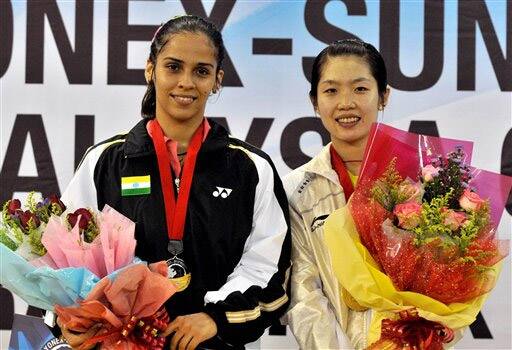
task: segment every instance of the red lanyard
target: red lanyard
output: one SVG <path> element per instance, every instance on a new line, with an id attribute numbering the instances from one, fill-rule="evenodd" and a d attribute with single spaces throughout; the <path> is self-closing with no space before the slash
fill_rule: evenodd
<path id="1" fill-rule="evenodd" d="M 170 167 L 170 158 L 165 144 L 163 131 L 155 118 L 149 126 L 152 135 L 152 139 L 156 152 L 160 174 L 160 178 L 164 200 L 168 237 L 173 240 L 183 240 L 185 222 L 192 180 L 196 163 L 197 155 L 202 145 L 204 128 L 204 121 L 196 130 L 190 142 L 184 162 L 181 179 L 179 192 L 176 201 L 173 185 L 173 178 Z"/>
<path id="2" fill-rule="evenodd" d="M 330 150 L 331 160 L 331 164 L 333 168 L 336 172 L 338 176 L 341 185 L 344 191 L 345 198 L 347 202 L 354 191 L 354 187 L 347 170 L 344 165 L 341 156 L 337 153 L 332 144 L 331 143 Z"/>

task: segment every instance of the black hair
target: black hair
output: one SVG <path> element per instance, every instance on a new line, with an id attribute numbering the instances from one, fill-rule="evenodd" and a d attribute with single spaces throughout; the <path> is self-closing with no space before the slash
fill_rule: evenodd
<path id="1" fill-rule="evenodd" d="M 192 15 L 186 15 L 173 18 L 161 26 L 156 32 L 152 41 L 150 51 L 149 59 L 156 67 L 157 56 L 168 41 L 171 35 L 185 32 L 194 33 L 203 33 L 208 37 L 216 50 L 217 68 L 216 74 L 221 69 L 225 51 L 222 36 L 220 32 L 214 24 L 200 17 Z M 146 91 L 142 101 L 141 113 L 144 118 L 151 119 L 155 117 L 156 105 L 156 93 L 153 78 L 148 83 Z"/>
<path id="2" fill-rule="evenodd" d="M 313 101 L 317 101 L 317 89 L 322 71 L 323 66 L 329 57 L 354 55 L 365 59 L 370 68 L 370 72 L 377 82 L 379 97 L 384 98 L 387 86 L 387 72 L 384 60 L 376 48 L 370 44 L 358 39 L 344 39 L 333 42 L 321 51 L 315 59 L 312 68 L 310 97 Z"/>

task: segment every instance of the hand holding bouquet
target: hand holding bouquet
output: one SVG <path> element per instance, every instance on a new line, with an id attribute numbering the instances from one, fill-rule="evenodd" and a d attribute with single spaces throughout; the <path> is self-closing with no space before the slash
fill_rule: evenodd
<path id="1" fill-rule="evenodd" d="M 94 287 L 85 300 L 78 302 L 79 306 L 63 307 L 56 305 L 55 309 L 63 326 L 77 331 L 85 332 L 97 324 L 103 325 L 96 335 L 83 343 L 81 348 L 87 348 L 94 344 L 101 343 L 103 349 L 162 349 L 166 339 L 157 336 L 166 329 L 170 318 L 162 305 L 176 290 L 173 284 L 167 277 L 167 266 L 164 261 L 147 267 L 143 264 L 135 264 L 122 270 L 114 279 L 104 278 Z"/>

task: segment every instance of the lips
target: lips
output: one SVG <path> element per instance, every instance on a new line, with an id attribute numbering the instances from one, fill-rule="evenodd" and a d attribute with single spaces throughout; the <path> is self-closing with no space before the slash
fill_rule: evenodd
<path id="1" fill-rule="evenodd" d="M 350 115 L 348 116 L 344 116 L 335 118 L 336 122 L 341 125 L 344 126 L 348 126 L 353 125 L 360 121 L 361 119 L 361 117 L 354 115 Z"/>
<path id="2" fill-rule="evenodd" d="M 189 95 L 171 95 L 171 97 L 175 100 L 177 104 L 184 106 L 190 105 L 192 103 L 197 99 L 197 97 Z"/>

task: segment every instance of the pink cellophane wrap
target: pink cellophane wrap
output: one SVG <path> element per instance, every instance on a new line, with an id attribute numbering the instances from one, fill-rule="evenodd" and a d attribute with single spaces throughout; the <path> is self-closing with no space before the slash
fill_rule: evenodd
<path id="1" fill-rule="evenodd" d="M 112 282 L 109 278 L 104 278 L 95 286 L 86 299 L 80 302 L 78 307 L 63 307 L 56 305 L 55 310 L 62 324 L 69 329 L 80 332 L 86 331 L 96 324 L 101 323 L 103 327 L 91 342 L 101 342 L 102 349 L 144 349 L 148 346 L 133 341 L 133 339 L 122 335 L 122 331 L 133 317 L 138 320 L 153 316 L 160 310 L 162 306 L 176 291 L 174 284 L 167 277 L 167 267 L 165 261 L 149 265 L 149 269 L 145 264 L 135 264 L 122 270 Z M 87 345 L 91 344 L 90 340 Z"/>
<path id="2" fill-rule="evenodd" d="M 464 263 L 450 252 L 428 244 L 418 248 L 413 245 L 413 233 L 398 228 L 391 223 L 392 214 L 371 198 L 371 189 L 375 181 L 382 176 L 392 160 L 396 159 L 396 169 L 402 177 L 418 181 L 421 168 L 431 163 L 432 158 L 440 155 L 444 156 L 459 146 L 466 154 L 465 165 L 470 163 L 472 148 L 471 142 L 420 135 L 403 131 L 381 124 L 375 124 L 371 131 L 357 187 L 348 204 L 362 242 L 398 289 L 416 292 L 432 297 L 445 303 L 468 301 L 489 291 L 495 284 L 494 277 L 478 271 L 474 264 Z M 490 201 L 491 216 L 492 224 L 481 231 L 468 250 L 468 256 L 476 256 L 478 250 L 490 253 L 487 258 L 478 260 L 480 267 L 491 267 L 508 254 L 509 241 L 498 239 L 496 231 L 512 184 L 512 178 L 482 170 L 472 168 L 472 179 L 469 184 L 481 197 Z"/>
<path id="3" fill-rule="evenodd" d="M 56 217 L 51 217 L 45 230 L 41 241 L 47 250 L 47 254 L 41 258 L 33 260 L 31 263 L 36 266 L 49 266 L 56 269 L 70 267 L 85 267 L 101 278 L 127 265 L 133 261 L 136 242 L 134 234 L 136 224 L 106 204 L 104 208 L 97 216 L 97 223 L 100 233 L 91 243 L 87 243 L 80 236 L 78 223 L 70 230 Z"/>
<path id="4" fill-rule="evenodd" d="M 112 208 L 106 205 L 102 211 L 98 216 L 99 229 L 102 234 L 99 234 L 107 275 L 118 269 L 131 263 L 134 257 L 136 242 L 134 237 L 135 227 L 135 223 Z"/>

